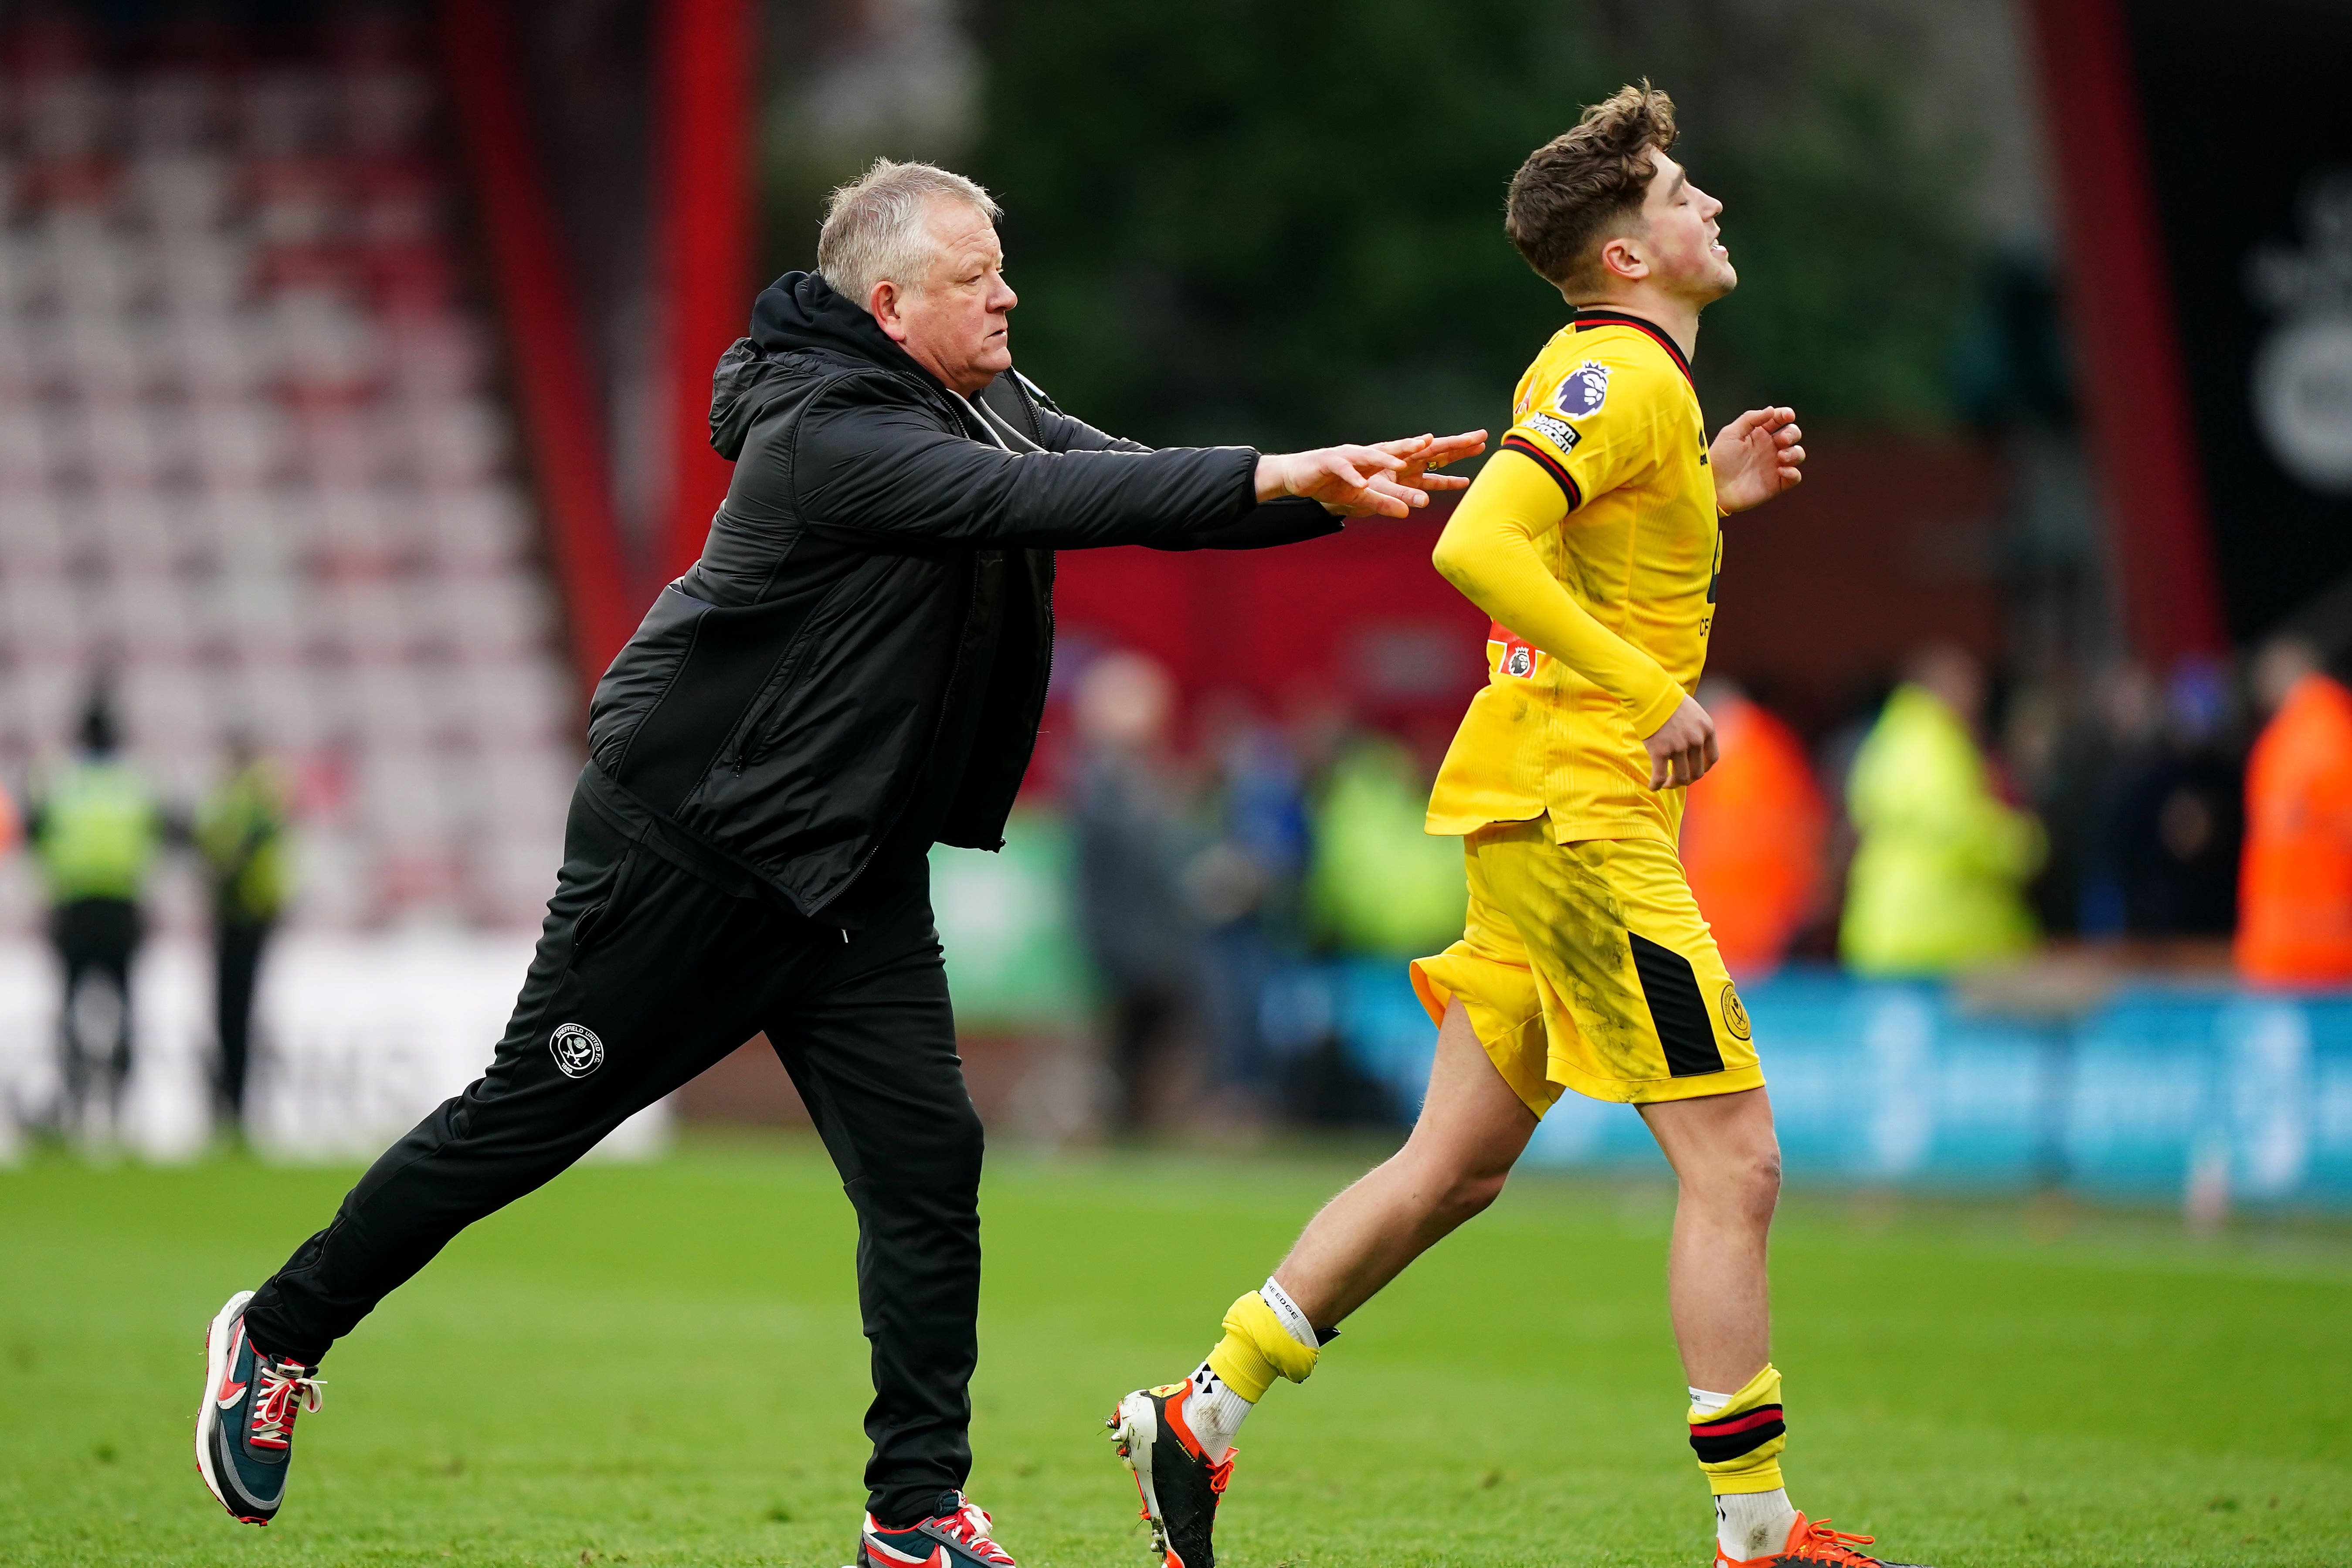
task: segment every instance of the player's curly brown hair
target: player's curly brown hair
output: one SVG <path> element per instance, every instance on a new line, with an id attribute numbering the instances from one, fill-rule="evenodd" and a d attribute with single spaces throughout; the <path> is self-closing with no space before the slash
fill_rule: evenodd
<path id="1" fill-rule="evenodd" d="M 1505 227 L 1515 247 L 1538 274 L 1572 295 L 1599 288 L 1599 242 L 1622 231 L 1622 219 L 1639 211 L 1654 169 L 1650 150 L 1670 151 L 1677 136 L 1674 101 L 1644 78 L 1638 86 L 1628 85 L 1585 110 L 1577 127 L 1532 152 L 1511 180 L 1507 202 Z"/>

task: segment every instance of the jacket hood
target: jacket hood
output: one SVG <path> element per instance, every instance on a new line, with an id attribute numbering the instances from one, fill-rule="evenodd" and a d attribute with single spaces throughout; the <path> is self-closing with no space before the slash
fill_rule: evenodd
<path id="1" fill-rule="evenodd" d="M 817 273 L 796 271 L 784 274 L 757 296 L 747 336 L 735 342 L 715 370 L 709 422 L 711 445 L 722 457 L 733 461 L 740 454 L 754 418 L 768 400 L 761 392 L 775 379 L 777 356 L 815 350 L 866 363 L 911 379 L 918 385 L 936 389 L 938 382 L 880 329 L 869 312 L 836 291 Z"/>

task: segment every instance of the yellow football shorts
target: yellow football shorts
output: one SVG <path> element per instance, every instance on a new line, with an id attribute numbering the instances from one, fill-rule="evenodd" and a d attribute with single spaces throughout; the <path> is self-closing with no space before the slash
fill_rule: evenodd
<path id="1" fill-rule="evenodd" d="M 1442 953 L 1412 964 L 1412 982 L 1433 1022 L 1457 998 L 1498 1071 L 1528 1107 L 1541 1117 L 1567 1088 L 1604 1101 L 1639 1104 L 1739 1091 L 1764 1083 L 1748 1018 L 1672 845 L 1653 838 L 1600 839 L 1555 844 L 1545 819 L 1485 827 L 1465 839 L 1470 896 L 1465 937 Z"/>

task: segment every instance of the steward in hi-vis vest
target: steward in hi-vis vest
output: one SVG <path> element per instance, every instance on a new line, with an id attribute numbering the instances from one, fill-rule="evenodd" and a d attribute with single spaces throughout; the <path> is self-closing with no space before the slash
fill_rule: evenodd
<path id="1" fill-rule="evenodd" d="M 118 755 L 118 734 L 110 706 L 102 693 L 93 698 L 82 721 L 80 754 L 47 782 L 36 798 L 26 837 L 42 872 L 51 908 L 51 935 L 64 970 L 58 1028 L 61 1098 L 56 1115 L 62 1129 L 82 1128 L 90 1110 L 94 1077 L 102 1081 L 110 1121 L 119 1120 L 120 1100 L 132 1061 L 131 967 L 142 934 L 139 901 L 163 838 L 162 820 L 153 796 L 137 773 Z M 118 1003 L 109 1040 L 83 1042 L 76 1023 L 83 987 L 93 981 L 106 984 Z"/>

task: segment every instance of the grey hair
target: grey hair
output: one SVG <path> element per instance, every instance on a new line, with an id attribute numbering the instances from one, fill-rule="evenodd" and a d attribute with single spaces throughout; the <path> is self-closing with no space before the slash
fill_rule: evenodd
<path id="1" fill-rule="evenodd" d="M 878 158 L 866 174 L 832 192 L 818 241 L 818 272 L 835 290 L 864 307 L 877 284 L 887 279 L 908 288 L 919 282 L 934 254 L 924 221 L 930 202 L 942 198 L 963 202 L 996 221 L 1002 211 L 984 188 L 965 177 L 932 164 Z"/>

